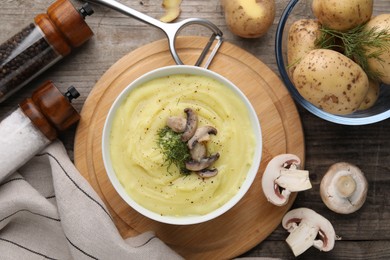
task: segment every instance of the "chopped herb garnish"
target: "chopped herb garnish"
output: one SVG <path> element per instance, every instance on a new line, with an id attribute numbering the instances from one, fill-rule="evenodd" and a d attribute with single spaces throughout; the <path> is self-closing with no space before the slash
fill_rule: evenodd
<path id="1" fill-rule="evenodd" d="M 173 164 L 178 168 L 181 174 L 185 175 L 189 175 L 190 171 L 185 167 L 185 162 L 191 159 L 190 151 L 186 143 L 181 140 L 181 134 L 175 132 L 167 126 L 162 128 L 158 131 L 158 138 L 157 143 L 164 157 L 164 162 L 167 166 L 168 173 L 171 173 L 170 168 Z"/>
<path id="2" fill-rule="evenodd" d="M 380 75 L 375 71 L 371 71 L 368 64 L 368 60 L 371 58 L 377 59 L 381 62 L 385 62 L 380 57 L 381 54 L 390 49 L 390 30 L 378 30 L 377 26 L 367 30 L 364 24 L 356 27 L 346 32 L 342 32 L 324 27 L 320 29 L 321 33 L 321 37 L 317 40 L 316 44 L 318 48 L 321 48 L 338 50 L 345 55 L 353 60 L 362 67 L 363 70 L 367 73 L 368 77 L 376 81 Z M 371 48 L 375 48 L 375 51 L 368 54 L 367 51 Z"/>

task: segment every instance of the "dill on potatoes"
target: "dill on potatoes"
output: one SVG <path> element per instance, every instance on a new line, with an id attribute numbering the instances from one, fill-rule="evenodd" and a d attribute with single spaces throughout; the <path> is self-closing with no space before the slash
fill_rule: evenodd
<path id="1" fill-rule="evenodd" d="M 380 75 L 369 68 L 368 60 L 372 58 L 378 59 L 379 61 L 384 62 L 380 57 L 382 53 L 390 49 L 390 30 L 379 30 L 375 27 L 368 30 L 365 29 L 365 23 L 345 32 L 342 32 L 324 27 L 320 29 L 321 33 L 320 37 L 316 42 L 317 48 L 332 49 L 340 52 L 360 65 L 362 69 L 366 72 L 368 77 L 376 81 Z M 371 48 L 375 48 L 375 51 L 371 52 Z"/>
<path id="2" fill-rule="evenodd" d="M 186 175 L 190 174 L 190 172 L 185 166 L 185 162 L 191 159 L 190 151 L 186 143 L 181 140 L 181 134 L 175 132 L 167 126 L 160 129 L 157 134 L 158 136 L 157 143 L 164 157 L 164 161 L 167 166 L 168 172 L 171 173 L 170 168 L 173 164 L 178 168 L 181 174 Z"/>

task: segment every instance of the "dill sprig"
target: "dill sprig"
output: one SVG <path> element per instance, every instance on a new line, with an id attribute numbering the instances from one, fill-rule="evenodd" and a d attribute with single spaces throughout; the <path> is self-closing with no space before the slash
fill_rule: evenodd
<path id="1" fill-rule="evenodd" d="M 186 175 L 190 174 L 190 172 L 185 166 L 185 162 L 191 159 L 191 157 L 189 149 L 186 143 L 181 140 L 181 134 L 175 132 L 167 126 L 160 129 L 157 134 L 158 136 L 157 143 L 164 157 L 164 162 L 167 166 L 168 173 L 171 173 L 170 168 L 173 164 L 178 168 L 181 174 Z"/>
<path id="2" fill-rule="evenodd" d="M 376 80 L 381 76 L 378 71 L 372 71 L 369 67 L 368 60 L 372 58 L 377 59 L 381 62 L 385 62 L 380 57 L 385 51 L 389 51 L 390 47 L 390 30 L 380 30 L 376 27 L 372 27 L 367 31 L 365 23 L 345 32 L 342 32 L 324 27 L 320 28 L 321 34 L 320 38 L 316 41 L 316 45 L 318 48 L 331 49 L 338 51 L 356 62 L 366 73 L 369 78 Z"/>

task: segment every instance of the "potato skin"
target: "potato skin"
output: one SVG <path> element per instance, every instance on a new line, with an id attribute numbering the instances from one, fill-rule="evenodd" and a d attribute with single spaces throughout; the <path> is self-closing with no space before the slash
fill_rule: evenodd
<path id="1" fill-rule="evenodd" d="M 163 0 L 162 5 L 165 10 L 165 14 L 161 17 L 160 16 L 160 21 L 167 23 L 174 21 L 180 15 L 181 9 L 180 7 L 182 0 Z"/>
<path id="2" fill-rule="evenodd" d="M 301 19 L 294 22 L 289 29 L 287 41 L 287 50 L 288 72 L 291 77 L 296 66 L 301 59 L 312 50 L 316 49 L 315 41 L 320 37 L 321 33 L 320 29 L 321 25 L 317 20 L 309 19 Z"/>
<path id="3" fill-rule="evenodd" d="M 350 59 L 338 52 L 332 50 L 322 49 L 317 49 L 310 52 L 299 62 L 293 74 L 293 83 L 303 98 L 310 102 L 314 105 L 327 112 L 340 115 L 349 114 L 357 110 L 366 96 L 369 86 L 368 77 L 361 67 Z"/>
<path id="4" fill-rule="evenodd" d="M 375 105 L 376 102 L 379 96 L 380 90 L 380 85 L 378 82 L 371 80 L 369 80 L 369 88 L 365 98 L 364 99 L 360 106 L 358 110 L 364 110 L 368 109 L 374 105 Z"/>
<path id="5" fill-rule="evenodd" d="M 341 31 L 346 31 L 366 22 L 371 18 L 373 10 L 373 0 L 314 0 L 312 4 L 312 10 L 314 14 L 318 19 L 320 23 L 329 28 Z"/>
<path id="6" fill-rule="evenodd" d="M 379 59 L 375 58 L 369 58 L 368 61 L 369 69 L 374 72 L 378 73 L 380 81 L 386 84 L 390 85 L 390 47 L 389 47 L 385 49 L 384 48 L 382 53 L 379 57 Z M 390 14 L 381 14 L 371 19 L 366 25 L 365 30 L 369 30 L 373 28 L 378 32 L 383 30 L 387 30 L 387 33 L 390 34 Z M 367 50 L 367 55 L 380 49 L 376 48 L 372 48 Z"/>
<path id="7" fill-rule="evenodd" d="M 269 29 L 273 23 L 275 16 L 275 0 L 221 0 L 221 3 L 224 10 L 225 19 L 228 29 L 234 34 L 241 37 L 246 38 L 258 38 L 264 35 Z"/>

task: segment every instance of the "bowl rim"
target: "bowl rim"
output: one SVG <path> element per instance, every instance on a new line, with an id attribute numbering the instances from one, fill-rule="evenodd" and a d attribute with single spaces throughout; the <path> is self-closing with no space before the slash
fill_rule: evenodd
<path id="1" fill-rule="evenodd" d="M 236 85 L 224 77 L 217 73 L 205 68 L 189 65 L 171 65 L 152 70 L 140 76 L 125 87 L 115 99 L 110 108 L 104 123 L 102 137 L 102 154 L 104 167 L 110 181 L 114 188 L 123 200 L 132 208 L 142 215 L 148 218 L 162 223 L 178 225 L 188 225 L 202 223 L 216 218 L 229 210 L 241 200 L 250 188 L 255 179 L 260 166 L 262 154 L 262 147 L 263 143 L 260 123 L 256 111 L 249 100 Z M 172 216 L 164 216 L 145 208 L 131 198 L 120 183 L 116 175 L 111 163 L 109 148 L 109 139 L 112 121 L 116 111 L 132 90 L 141 84 L 157 78 L 175 74 L 190 74 L 207 76 L 220 82 L 235 92 L 245 104 L 248 109 L 249 116 L 252 124 L 257 144 L 255 147 L 252 164 L 245 179 L 238 192 L 222 206 L 204 215 L 178 217 Z"/>
<path id="2" fill-rule="evenodd" d="M 284 60 L 282 48 L 283 36 L 284 29 L 288 18 L 296 4 L 300 1 L 298 0 L 291 0 L 287 5 L 283 11 L 280 17 L 278 25 L 276 30 L 275 41 L 275 51 L 277 66 L 281 75 L 282 80 L 295 101 L 303 107 L 308 111 L 317 116 L 327 121 L 339 124 L 346 125 L 365 125 L 374 123 L 382 121 L 386 119 L 390 118 L 390 110 L 385 111 L 374 115 L 363 117 L 351 117 L 339 115 L 332 114 L 324 111 L 315 106 L 308 101 L 302 97 L 293 84 L 284 65 Z"/>

